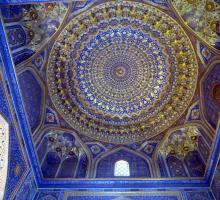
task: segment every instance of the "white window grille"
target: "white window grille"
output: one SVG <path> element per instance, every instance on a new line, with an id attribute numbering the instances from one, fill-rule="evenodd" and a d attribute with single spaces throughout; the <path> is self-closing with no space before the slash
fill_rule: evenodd
<path id="1" fill-rule="evenodd" d="M 120 160 L 116 162 L 114 168 L 114 176 L 130 176 L 130 170 L 129 163 L 127 161 L 123 160 Z"/>

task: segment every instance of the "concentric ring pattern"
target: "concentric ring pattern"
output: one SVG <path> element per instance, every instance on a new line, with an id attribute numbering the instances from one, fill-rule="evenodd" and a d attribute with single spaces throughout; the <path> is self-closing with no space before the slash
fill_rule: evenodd
<path id="1" fill-rule="evenodd" d="M 198 67 L 195 55 L 190 41 L 179 24 L 169 16 L 153 6 L 135 2 L 122 2 L 117 4 L 113 2 L 98 5 L 73 19 L 63 30 L 56 41 L 51 52 L 47 73 L 48 88 L 52 100 L 56 108 L 64 119 L 75 129 L 81 133 L 98 140 L 115 143 L 128 143 L 145 139 L 157 135 L 170 126 L 178 119 L 187 107 L 194 93 L 197 81 Z"/>

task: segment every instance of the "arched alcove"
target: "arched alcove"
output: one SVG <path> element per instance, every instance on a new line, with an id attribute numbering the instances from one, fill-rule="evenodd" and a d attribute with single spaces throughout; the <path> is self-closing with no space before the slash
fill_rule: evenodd
<path id="1" fill-rule="evenodd" d="M 126 149 L 119 149 L 101 158 L 97 161 L 96 173 L 95 177 L 98 178 L 114 178 L 125 177 L 123 176 L 115 176 L 115 164 L 116 166 L 118 161 L 120 165 L 121 164 L 123 160 L 123 165 L 124 167 L 124 162 L 127 162 L 129 165 L 130 172 L 129 177 L 134 178 L 136 178 L 151 177 L 151 170 L 150 165 L 146 159 L 145 159 L 141 156 L 133 152 Z"/>
<path id="2" fill-rule="evenodd" d="M 220 108 L 220 78 L 219 80 L 220 75 L 220 71 L 219 69 L 220 65 L 219 61 L 215 61 L 217 62 L 213 62 L 213 63 L 206 72 L 201 81 L 201 86 L 202 96 L 201 100 L 202 104 L 202 112 L 204 115 L 204 116 L 211 126 L 215 129 L 217 128 L 219 116 Z"/>
<path id="3" fill-rule="evenodd" d="M 211 141 L 208 130 L 204 126 L 197 123 L 190 123 L 186 126 L 181 126 L 176 129 L 172 131 L 172 130 L 167 134 L 167 138 L 163 142 L 159 148 L 158 154 L 156 154 L 155 158 L 158 162 L 158 169 L 160 172 L 162 177 L 204 177 L 205 173 L 206 166 L 210 155 L 211 145 Z M 170 172 L 166 174 L 166 171 Z"/>
<path id="4" fill-rule="evenodd" d="M 55 177 L 60 164 L 61 164 L 61 159 L 58 153 L 56 152 L 48 152 L 41 168 L 42 170 L 43 176 L 46 178 L 53 178 Z"/>
<path id="5" fill-rule="evenodd" d="M 57 177 L 58 178 L 70 178 L 74 177 L 74 174 L 77 166 L 78 160 L 79 159 L 75 156 L 71 157 L 70 157 L 66 159 L 63 161 L 58 174 Z"/>
<path id="6" fill-rule="evenodd" d="M 0 199 L 3 199 L 5 188 L 7 176 L 8 160 L 9 135 L 9 125 L 5 119 L 0 115 Z"/>
<path id="7" fill-rule="evenodd" d="M 170 174 L 171 177 L 187 177 L 187 174 L 185 170 L 183 162 L 181 160 L 174 156 L 168 156 L 166 159 L 166 161 Z"/>
<path id="8" fill-rule="evenodd" d="M 42 174 L 44 178 L 85 178 L 87 173 L 89 163 L 88 162 L 88 158 L 85 150 L 79 142 L 75 136 L 67 132 L 59 130 L 51 130 L 45 134 L 41 139 L 37 147 L 37 153 L 39 162 L 41 166 Z"/>
<path id="9" fill-rule="evenodd" d="M 203 177 L 205 173 L 205 165 L 201 157 L 201 156 L 198 151 L 192 151 L 188 153 L 185 158 L 184 161 L 186 165 L 188 170 L 191 177 Z"/>
<path id="10" fill-rule="evenodd" d="M 83 153 L 80 158 L 79 163 L 78 161 L 78 166 L 75 177 L 78 178 L 82 178 L 86 177 L 88 166 L 88 159 L 86 153 Z"/>
<path id="11" fill-rule="evenodd" d="M 36 72 L 33 70 L 28 66 L 27 66 L 24 71 L 21 72 L 18 76 L 19 85 L 21 93 L 25 108 L 26 115 L 32 132 L 34 132 L 40 124 L 42 119 L 44 101 L 44 97 L 45 93 L 43 87 L 43 85 Z"/>

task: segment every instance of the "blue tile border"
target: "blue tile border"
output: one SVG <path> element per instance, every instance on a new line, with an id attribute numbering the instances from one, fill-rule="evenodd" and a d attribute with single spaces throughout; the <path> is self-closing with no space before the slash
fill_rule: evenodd
<path id="1" fill-rule="evenodd" d="M 39 188 L 49 188 L 51 187 L 61 189 L 78 188 L 121 188 L 141 188 L 162 188 L 166 187 L 167 188 L 175 186 L 176 187 L 206 187 L 210 185 L 217 163 L 217 158 L 220 151 L 220 125 L 219 125 L 214 146 L 213 151 L 211 155 L 210 164 L 208 168 L 207 173 L 204 180 L 200 179 L 184 180 L 116 180 L 78 180 L 72 180 L 68 181 L 58 180 L 43 180 L 40 174 L 40 170 L 37 162 L 30 131 L 28 127 L 28 123 L 24 113 L 24 106 L 23 106 L 16 76 L 13 63 L 4 30 L 3 24 L 1 19 L 0 26 L 0 45 L 1 47 L 0 52 L 1 56 L 3 65 L 3 76 L 6 81 L 8 89 L 9 90 L 16 116 L 17 117 L 20 131 L 23 137 L 26 149 L 29 153 L 29 160 L 33 169 L 36 181 Z M 23 0 L 0 0 L 0 4 L 6 4 L 10 1 L 10 4 L 17 3 L 17 4 L 24 3 L 45 2 L 45 0 L 33 0 L 27 1 Z M 50 0 L 46 2 L 51 2 L 54 0 Z M 59 1 L 62 2 L 62 0 Z"/>
<path id="2" fill-rule="evenodd" d="M 207 170 L 205 178 L 210 186 L 212 183 L 213 178 L 215 173 L 214 173 L 216 168 L 218 164 L 218 158 L 220 154 L 220 122 L 218 125 L 216 136 L 214 142 L 213 150 L 211 155 L 210 158 L 208 170 Z"/>
<path id="3" fill-rule="evenodd" d="M 15 114 L 18 121 L 19 128 L 23 138 L 26 145 L 25 146 L 26 150 L 30 153 L 31 151 L 31 155 L 35 155 L 33 144 L 30 131 L 27 125 L 28 123 L 24 113 L 24 108 L 22 103 L 21 96 L 19 91 L 18 82 L 15 73 L 13 62 L 10 54 L 10 50 L 5 35 L 2 19 L 0 19 L 0 47 L 1 45 L 0 54 L 2 62 L 2 71 L 3 77 L 6 83 L 6 85 L 12 100 L 12 105 L 14 108 Z M 38 166 L 36 160 L 29 157 L 29 160 L 33 169 L 36 169 L 33 171 L 37 172 Z M 34 175 L 38 178 L 35 179 L 39 179 L 39 172 Z"/>

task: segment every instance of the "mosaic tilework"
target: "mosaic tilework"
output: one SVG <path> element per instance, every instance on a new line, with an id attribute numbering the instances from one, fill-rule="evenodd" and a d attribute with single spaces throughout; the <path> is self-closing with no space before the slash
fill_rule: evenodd
<path id="1" fill-rule="evenodd" d="M 103 197 L 95 196 L 91 197 L 91 196 L 73 197 L 68 197 L 67 200 L 177 200 L 179 199 L 175 196 L 161 196 L 154 195 L 146 197 L 138 196 L 117 196 L 119 197 L 111 196 L 101 196 Z"/>
<path id="2" fill-rule="evenodd" d="M 44 134 L 44 136 L 41 141 L 37 148 L 39 162 L 40 162 L 42 173 L 45 178 L 75 178 L 73 177 L 80 178 L 84 178 L 87 172 L 88 162 L 87 156 L 84 151 L 82 147 L 73 135 L 67 132 L 50 130 Z"/>
<path id="3" fill-rule="evenodd" d="M 163 189 L 151 189 L 147 188 L 149 189 L 120 189 L 112 191 L 111 190 L 93 191 L 71 191 L 64 193 L 64 195 L 63 200 L 214 200 L 214 198 L 210 189 L 208 188 L 201 188 L 183 189 L 185 188 L 175 190 Z"/>
<path id="4" fill-rule="evenodd" d="M 49 93 L 54 105 L 64 119 L 77 131 L 95 139 L 107 142 L 124 144 L 142 140 L 157 135 L 170 126 L 180 115 L 187 106 L 193 94 L 197 77 L 197 62 L 188 37 L 177 23 L 164 13 L 152 6 L 135 2 L 120 1 L 117 5 L 112 2 L 93 7 L 92 12 L 86 12 L 71 20 L 62 31 L 55 42 L 49 58 L 47 76 Z M 164 48 L 167 44 L 168 48 Z"/>
<path id="5" fill-rule="evenodd" d="M 210 154 L 211 143 L 209 138 L 207 136 L 204 128 L 197 126 L 189 126 L 182 128 L 181 127 L 170 134 L 164 142 L 160 148 L 160 155 L 158 160 L 161 173 L 164 176 L 167 170 L 163 169 L 164 165 L 169 169 L 170 175 L 172 177 L 203 177 L 205 172 L 206 162 Z"/>
<path id="6" fill-rule="evenodd" d="M 98 144 L 94 143 L 90 144 L 87 144 L 91 151 L 93 158 L 97 157 L 98 155 L 105 151 L 105 148 L 102 146 Z"/>
<path id="7" fill-rule="evenodd" d="M 155 3 L 155 4 L 166 7 L 168 6 L 168 4 L 167 0 L 142 0 L 145 2 Z"/>
<path id="8" fill-rule="evenodd" d="M 88 160 L 86 155 L 84 153 L 80 159 L 77 170 L 76 177 L 77 178 L 84 178 L 86 176 L 88 164 Z"/>
<path id="9" fill-rule="evenodd" d="M 16 5 L 18 6 L 6 7 L 3 9 L 1 9 L 1 13 L 6 23 L 15 22 L 16 22 L 22 19 L 22 6 L 20 5 Z"/>
<path id="10" fill-rule="evenodd" d="M 32 64 L 34 64 L 37 69 L 40 69 L 42 67 L 41 63 L 42 65 L 42 60 L 40 57 L 39 61 L 35 62 L 37 63 L 33 62 Z M 147 147 L 146 150 L 147 154 L 145 155 L 152 155 L 151 151 L 151 147 Z M 156 2 L 160 2 L 159 0 Z M 162 2 L 164 1 L 160 1 Z M 22 61 L 22 58 L 21 59 Z M 50 118 L 50 117 L 49 116 L 49 118 Z M 201 148 L 202 148 L 202 147 L 201 146 Z M 83 162 L 84 162 L 84 161 L 83 160 Z"/>
<path id="11" fill-rule="evenodd" d="M 32 56 L 34 53 L 35 52 L 30 49 L 24 49 L 18 52 L 13 53 L 13 60 L 15 64 L 16 65 Z"/>
<path id="12" fill-rule="evenodd" d="M 35 181 L 32 173 L 29 173 L 29 174 L 24 181 L 21 186 L 18 192 L 16 193 L 15 200 L 29 200 L 33 199 L 33 198 L 37 192 L 37 189 Z"/>
<path id="13" fill-rule="evenodd" d="M 37 70 L 41 70 L 42 66 L 44 65 L 46 61 L 45 57 L 46 51 L 42 51 L 32 62 L 32 63 L 36 68 Z"/>
<path id="14" fill-rule="evenodd" d="M 211 125 L 212 125 L 215 130 L 216 128 L 219 116 L 220 110 L 220 104 L 219 95 L 220 89 L 218 89 L 218 86 L 216 91 L 214 91 L 215 86 L 220 85 L 220 63 L 214 65 L 214 66 L 204 81 L 203 86 L 203 94 L 205 103 L 204 104 L 206 112 L 206 118 Z"/>
<path id="15" fill-rule="evenodd" d="M 42 168 L 42 173 L 45 178 L 53 178 L 55 177 L 60 164 L 61 164 L 61 160 L 59 156 L 56 152 L 48 152 L 42 165 L 41 170 Z"/>
<path id="16" fill-rule="evenodd" d="M 185 161 L 186 165 L 191 177 L 203 177 L 205 172 L 205 165 L 200 155 L 197 151 L 192 151 L 194 152 L 189 152 L 187 156 L 185 157 Z"/>
<path id="17" fill-rule="evenodd" d="M 170 133 L 169 137 L 164 141 L 163 141 L 162 145 L 159 150 L 161 153 L 162 154 L 166 156 L 173 155 L 183 160 L 186 155 L 191 151 L 193 151 L 197 150 L 198 142 L 198 138 L 201 134 L 199 128 L 196 126 L 186 126 L 184 127 L 180 127 L 176 130 Z"/>
<path id="18" fill-rule="evenodd" d="M 14 26 L 10 26 L 6 27 L 7 32 L 8 36 L 8 41 L 11 45 L 11 49 L 13 50 L 17 48 L 19 48 L 25 45 L 26 41 L 26 35 L 24 29 L 19 25 L 12 25 Z"/>
<path id="19" fill-rule="evenodd" d="M 200 155 L 203 157 L 204 161 L 207 161 L 210 154 L 210 148 L 207 144 L 207 143 L 203 137 L 199 137 L 198 140 L 198 148 L 200 152 Z"/>
<path id="20" fill-rule="evenodd" d="M 4 114 L 5 118 L 9 120 L 10 118 L 10 113 L 8 107 L 7 101 L 5 97 L 3 86 L 1 80 L 0 83 L 0 109 L 2 114 Z M 1 66 L 1 58 L 0 60 L 0 68 Z"/>
<path id="21" fill-rule="evenodd" d="M 46 110 L 44 124 L 47 125 L 59 125 L 59 119 L 56 112 L 52 109 L 50 107 L 46 107 Z"/>
<path id="22" fill-rule="evenodd" d="M 77 167 L 78 162 L 77 158 L 71 157 L 63 161 L 59 172 L 57 176 L 57 178 L 69 178 L 74 177 L 75 172 Z M 84 175 L 83 177 L 85 177 Z"/>
<path id="23" fill-rule="evenodd" d="M 18 143 L 18 140 L 15 131 L 13 127 L 10 127 L 10 139 L 9 156 L 10 154 L 9 163 L 9 169 L 7 181 L 8 179 L 8 181 L 6 185 L 6 191 L 5 198 L 7 199 L 11 194 L 16 187 L 17 184 L 25 173 L 27 169 L 27 167 L 23 159 L 24 159 Z"/>
<path id="24" fill-rule="evenodd" d="M 98 191 L 93 190 L 91 191 L 73 191 L 69 190 L 68 192 L 64 192 L 57 190 L 38 190 L 35 196 L 27 195 L 27 199 L 24 194 L 22 198 L 16 198 L 16 200 L 31 200 L 29 199 L 38 200 L 214 200 L 213 196 L 210 190 L 206 188 L 186 189 L 182 188 L 182 189 L 175 190 L 155 189 L 154 190 L 148 189 L 141 190 L 137 189 L 118 189 L 118 191 L 112 190 L 104 191 L 106 190 Z M 215 200 L 219 200 L 217 198 Z"/>
<path id="25" fill-rule="evenodd" d="M 201 60 L 205 66 L 209 63 L 212 58 L 214 54 L 202 43 L 198 42 L 197 45 L 197 51 Z"/>
<path id="26" fill-rule="evenodd" d="M 160 154 L 158 157 L 158 160 L 157 161 L 160 172 L 161 177 L 169 177 L 168 172 L 166 168 L 166 164 L 165 164 L 164 160 Z"/>
<path id="27" fill-rule="evenodd" d="M 157 142 L 151 141 L 153 142 L 149 142 L 141 149 L 141 153 L 142 152 L 147 155 L 147 156 L 152 157 L 154 152 L 156 149 L 158 142 Z"/>
<path id="28" fill-rule="evenodd" d="M 205 1 L 207 0 L 200 0 L 200 3 L 195 3 L 195 1 L 193 0 L 173 0 L 171 1 L 177 12 L 187 26 L 199 37 L 210 45 L 217 46 L 216 42 L 217 43 L 219 39 L 220 30 L 219 29 L 219 13 L 218 11 L 220 7 L 220 4 L 216 2 L 213 0 Z M 204 29 L 205 24 L 206 28 Z"/>
<path id="29" fill-rule="evenodd" d="M 96 177 L 99 178 L 113 178 L 114 176 L 114 165 L 116 161 L 120 160 L 124 160 L 128 162 L 130 166 L 130 177 L 150 177 L 151 175 L 150 169 L 148 164 L 146 160 L 145 160 L 141 157 L 131 153 L 128 151 L 124 150 L 120 150 L 116 152 L 115 152 L 100 160 L 97 167 Z"/>
<path id="30" fill-rule="evenodd" d="M 61 192 L 51 191 L 42 191 L 40 189 L 36 195 L 33 200 L 61 200 L 62 194 Z"/>
<path id="31" fill-rule="evenodd" d="M 208 191 L 203 191 L 197 192 L 191 191 L 193 192 L 186 192 L 186 196 L 187 198 L 185 199 L 190 200 L 214 200 L 214 198 L 212 194 Z"/>
<path id="32" fill-rule="evenodd" d="M 220 198 L 220 160 L 219 162 L 215 172 L 213 181 L 211 187 L 213 193 L 216 199 L 217 200 L 219 200 Z"/>
<path id="33" fill-rule="evenodd" d="M 42 98 L 42 91 L 40 86 L 37 80 L 30 70 L 27 70 L 23 72 L 18 76 L 21 92 L 23 97 L 23 101 L 25 105 L 25 108 L 30 126 L 32 130 L 33 131 L 39 124 L 41 112 Z"/>
<path id="34" fill-rule="evenodd" d="M 9 131 L 9 157 L 8 170 L 9 168 L 4 198 L 8 200 L 16 188 L 22 177 L 26 173 L 27 169 L 27 166 L 24 160 L 23 153 L 22 153 L 19 145 L 17 136 L 15 130 L 14 126 L 11 122 L 10 124 Z M 6 118 L 10 121 L 11 119 L 10 112 L 8 108 L 8 105 L 5 98 L 3 90 L 2 83 L 0 83 L 0 112 L 3 113 Z"/>
<path id="35" fill-rule="evenodd" d="M 183 162 L 179 159 L 173 156 L 169 156 L 168 158 L 167 156 L 167 163 L 170 173 L 171 177 L 187 177 L 186 171 L 185 171 Z"/>
<path id="36" fill-rule="evenodd" d="M 92 0 L 84 0 L 86 1 L 81 1 L 75 2 L 73 8 L 72 7 L 72 12 L 73 14 L 77 14 L 77 11 L 81 11 L 89 6 L 96 1 Z"/>
<path id="37" fill-rule="evenodd" d="M 52 3 L 42 4 L 37 4 L 13 5 L 1 7 L 0 9 L 5 25 L 6 34 L 8 38 L 9 45 L 12 51 L 12 54 L 15 64 L 18 64 L 32 56 L 32 55 L 46 43 L 47 43 L 52 36 L 57 30 L 61 24 L 65 16 L 66 12 L 68 8 L 68 4 L 58 3 Z"/>
<path id="38" fill-rule="evenodd" d="M 200 109 L 199 102 L 196 102 L 196 103 L 192 105 L 188 111 L 188 113 L 186 117 L 186 120 L 185 121 L 197 120 L 201 120 L 200 111 Z"/>
<path id="39" fill-rule="evenodd" d="M 76 192 L 71 195 L 71 192 L 68 196 L 68 192 L 65 196 L 63 200 L 180 200 L 180 194 L 177 192 L 151 192 L 153 191 L 146 192 L 142 192 L 136 191 L 138 192 L 123 192 L 125 193 L 119 192 L 84 192 L 86 193 L 80 192 Z"/>
<path id="40" fill-rule="evenodd" d="M 38 158 L 41 162 L 43 160 L 45 155 L 46 155 L 47 150 L 48 149 L 44 147 L 46 147 L 48 142 L 48 137 L 47 139 L 46 137 L 42 139 L 40 144 L 38 148 L 37 147 L 37 152 Z"/>

